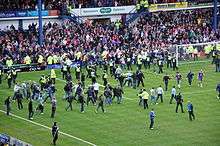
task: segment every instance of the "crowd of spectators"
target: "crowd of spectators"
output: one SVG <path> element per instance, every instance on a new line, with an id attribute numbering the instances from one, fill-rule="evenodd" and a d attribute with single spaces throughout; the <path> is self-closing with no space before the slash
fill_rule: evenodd
<path id="1" fill-rule="evenodd" d="M 37 29 L 35 25 L 30 25 L 28 30 L 15 30 L 13 26 L 9 30 L 1 32 L 0 41 L 0 50 L 2 50 L 1 58 L 4 58 L 9 55 L 16 63 L 23 63 L 25 55 L 29 55 L 33 60 L 36 63 L 36 59 L 39 54 L 43 55 L 45 58 L 50 55 L 55 54 L 58 56 L 62 56 L 64 54 L 68 54 L 72 60 L 78 50 L 85 54 L 89 55 L 94 58 L 98 58 L 100 54 L 103 50 L 108 50 L 110 55 L 115 55 L 115 53 L 122 52 L 126 50 L 133 51 L 133 54 L 137 54 L 138 51 L 142 49 L 150 50 L 155 49 L 161 50 L 165 49 L 172 44 L 182 44 L 206 42 L 220 40 L 220 33 L 212 31 L 211 24 L 212 9 L 197 9 L 195 10 L 173 11 L 152 13 L 151 16 L 147 16 L 140 18 L 138 22 L 132 27 L 122 26 L 124 25 L 118 26 L 113 23 L 99 24 L 88 21 L 80 25 L 69 21 L 66 21 L 61 24 L 53 24 L 49 23 L 44 25 L 44 40 L 45 42 L 44 47 L 39 47 L 38 42 Z"/>
<path id="2" fill-rule="evenodd" d="M 134 5 L 139 1 L 137 0 L 44 0 L 43 7 L 45 9 L 52 10 L 50 9 L 62 10 L 63 8 L 64 7 L 68 5 L 72 7 L 73 8 L 87 8 L 100 7 L 117 6 Z M 37 8 L 37 0 L 0 0 L 0 11 L 9 10 L 36 10 Z M 152 4 L 163 3 L 182 2 L 187 1 L 193 3 L 197 3 L 195 4 L 201 3 L 214 2 L 211 0 L 149 0 L 149 3 Z"/>
<path id="3" fill-rule="evenodd" d="M 38 0 L 0 0 L 0 11 L 2 11 L 9 10 L 7 11 L 14 10 L 36 10 L 37 8 L 37 4 Z M 67 4 L 69 0 L 44 0 L 44 3 L 43 0 L 42 1 L 43 3 L 42 7 L 43 9 L 52 10 L 52 9 L 55 10 L 61 10 L 64 5 L 68 5 Z"/>

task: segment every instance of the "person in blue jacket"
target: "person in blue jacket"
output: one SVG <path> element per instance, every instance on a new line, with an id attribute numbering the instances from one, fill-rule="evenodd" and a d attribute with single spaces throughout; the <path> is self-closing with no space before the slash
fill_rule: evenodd
<path id="1" fill-rule="evenodd" d="M 155 114 L 154 109 L 152 109 L 149 114 L 150 121 L 150 125 L 149 129 L 152 130 L 153 130 L 154 124 Z"/>
<path id="2" fill-rule="evenodd" d="M 195 120 L 195 117 L 193 109 L 193 104 L 189 101 L 188 100 L 187 108 L 189 115 L 189 120 L 192 121 L 192 119 Z"/>

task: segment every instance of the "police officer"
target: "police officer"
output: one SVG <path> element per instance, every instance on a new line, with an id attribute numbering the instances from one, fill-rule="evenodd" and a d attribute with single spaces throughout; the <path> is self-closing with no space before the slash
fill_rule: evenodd
<path id="1" fill-rule="evenodd" d="M 7 78 L 8 87 L 11 88 L 12 82 L 12 73 L 13 72 L 9 71 L 7 73 L 6 79 Z"/>
<path id="2" fill-rule="evenodd" d="M 52 127 L 52 133 L 53 141 L 52 139 L 53 145 L 56 145 L 56 142 L 58 139 L 59 127 L 57 126 L 57 122 L 54 122 L 53 126 Z"/>

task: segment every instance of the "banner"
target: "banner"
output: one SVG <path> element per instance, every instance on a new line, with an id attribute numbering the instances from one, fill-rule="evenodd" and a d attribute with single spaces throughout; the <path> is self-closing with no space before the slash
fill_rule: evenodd
<path id="1" fill-rule="evenodd" d="M 16 17 L 27 17 L 28 16 L 27 11 L 17 11 L 16 13 Z"/>
<path id="2" fill-rule="evenodd" d="M 38 11 L 28 11 L 28 16 L 33 17 L 34 17 L 38 16 Z M 49 12 L 48 14 L 48 11 L 44 10 L 41 12 L 42 16 L 48 16 Z"/>
<path id="3" fill-rule="evenodd" d="M 79 16 L 91 16 L 108 15 L 118 15 L 131 13 L 136 11 L 135 6 L 122 6 L 118 7 L 107 7 L 93 8 L 89 8 L 75 9 L 71 10 L 71 14 Z"/>
<path id="4" fill-rule="evenodd" d="M 12 17 L 16 17 L 16 12 L 10 11 L 6 12 L 8 11 L 4 12 L 5 11 L 1 12 L 0 13 L 0 18 L 7 18 Z"/>
<path id="5" fill-rule="evenodd" d="M 188 7 L 188 3 L 186 2 L 179 2 L 177 3 L 171 3 L 157 4 L 153 4 L 149 6 L 150 11 L 157 11 L 170 9 L 179 8 L 187 8 Z"/>
<path id="6" fill-rule="evenodd" d="M 20 17 L 34 17 L 38 16 L 38 11 L 4 11 L 0 12 L 0 18 L 5 18 Z M 42 16 L 57 16 L 59 15 L 59 11 L 57 10 L 50 10 L 50 12 L 47 10 L 43 10 L 42 12 Z"/>

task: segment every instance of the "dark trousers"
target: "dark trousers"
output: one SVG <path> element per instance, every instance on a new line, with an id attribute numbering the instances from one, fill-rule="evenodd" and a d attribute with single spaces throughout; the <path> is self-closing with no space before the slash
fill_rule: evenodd
<path id="1" fill-rule="evenodd" d="M 150 61 L 147 61 L 146 65 L 147 63 L 147 68 L 150 69 Z"/>
<path id="2" fill-rule="evenodd" d="M 66 79 L 67 73 L 67 71 L 63 71 L 62 78 L 65 79 Z"/>
<path id="3" fill-rule="evenodd" d="M 220 72 L 220 64 L 218 63 L 216 63 L 216 72 Z"/>
<path id="4" fill-rule="evenodd" d="M 84 102 L 85 101 L 81 102 L 80 107 L 80 112 L 84 112 Z"/>
<path id="5" fill-rule="evenodd" d="M 21 100 L 19 98 L 17 101 L 19 111 L 21 109 L 23 109 L 23 105 Z"/>
<path id="6" fill-rule="evenodd" d="M 178 108 L 180 105 L 182 113 L 184 113 L 183 108 L 183 104 L 181 103 L 177 103 L 176 108 L 176 114 L 178 112 Z"/>
<path id="7" fill-rule="evenodd" d="M 167 63 L 167 68 L 171 68 L 172 66 L 171 60 L 168 60 Z"/>
<path id="8" fill-rule="evenodd" d="M 188 79 L 188 82 L 191 87 L 192 84 L 192 79 Z"/>
<path id="9" fill-rule="evenodd" d="M 56 145 L 56 142 L 58 138 L 58 134 L 54 134 L 53 137 L 53 145 Z"/>
<path id="10" fill-rule="evenodd" d="M 72 102 L 68 101 L 68 106 L 66 108 L 66 112 L 70 107 L 71 112 L 72 110 Z"/>
<path id="11" fill-rule="evenodd" d="M 158 94 L 156 101 L 158 101 L 159 97 L 161 99 L 161 103 L 163 103 L 163 95 L 162 94 Z"/>
<path id="12" fill-rule="evenodd" d="M 189 120 L 192 121 L 192 119 L 195 120 L 195 116 L 193 112 L 194 111 L 188 111 L 189 115 Z"/>
<path id="13" fill-rule="evenodd" d="M 104 81 L 103 85 L 106 86 L 108 82 L 107 83 L 107 79 L 103 79 L 103 83 Z"/>
<path id="14" fill-rule="evenodd" d="M 0 75 L 0 85 L 2 82 L 2 75 Z"/>
<path id="15" fill-rule="evenodd" d="M 100 103 L 99 103 L 97 107 L 97 112 L 101 106 L 102 112 L 104 112 L 104 103 L 102 102 Z"/>
<path id="16" fill-rule="evenodd" d="M 8 79 L 8 88 L 11 88 L 12 80 L 13 79 Z"/>
<path id="17" fill-rule="evenodd" d="M 6 115 L 9 115 L 10 111 L 10 106 L 8 105 L 6 105 Z"/>
<path id="18" fill-rule="evenodd" d="M 89 102 L 92 101 L 93 105 L 95 104 L 94 97 L 90 96 L 88 96 L 87 99 L 87 100 L 86 102 L 88 107 Z"/>
<path id="19" fill-rule="evenodd" d="M 168 89 L 168 82 L 164 82 L 165 86 L 165 91 L 169 90 Z"/>
<path id="20" fill-rule="evenodd" d="M 33 110 L 29 110 L 29 117 L 27 118 L 31 119 L 32 118 L 34 114 Z"/>
<path id="21" fill-rule="evenodd" d="M 172 94 L 171 93 L 170 104 L 172 104 L 172 102 L 175 97 L 175 96 L 176 95 Z"/>
<path id="22" fill-rule="evenodd" d="M 150 129 L 153 128 L 154 124 L 154 119 L 150 119 L 150 128 L 149 126 Z"/>
<path id="23" fill-rule="evenodd" d="M 138 79 L 137 87 L 139 87 L 140 83 L 141 83 L 144 88 L 144 84 L 143 79 Z"/>
<path id="24" fill-rule="evenodd" d="M 56 110 L 56 107 L 52 107 L 51 118 L 54 118 Z"/>
<path id="25" fill-rule="evenodd" d="M 177 67 L 175 62 L 173 65 L 173 71 L 177 70 Z"/>
<path id="26" fill-rule="evenodd" d="M 143 99 L 144 109 L 146 109 L 147 108 L 148 110 L 148 99 Z"/>
<path id="27" fill-rule="evenodd" d="M 94 102 L 95 100 L 95 103 L 98 97 L 98 90 L 94 90 L 95 94 Z"/>
<path id="28" fill-rule="evenodd" d="M 161 73 L 163 73 L 163 67 L 161 66 L 159 66 L 159 73 L 158 71 L 159 75 Z"/>
<path id="29" fill-rule="evenodd" d="M 127 63 L 127 70 L 132 70 L 131 63 Z"/>

